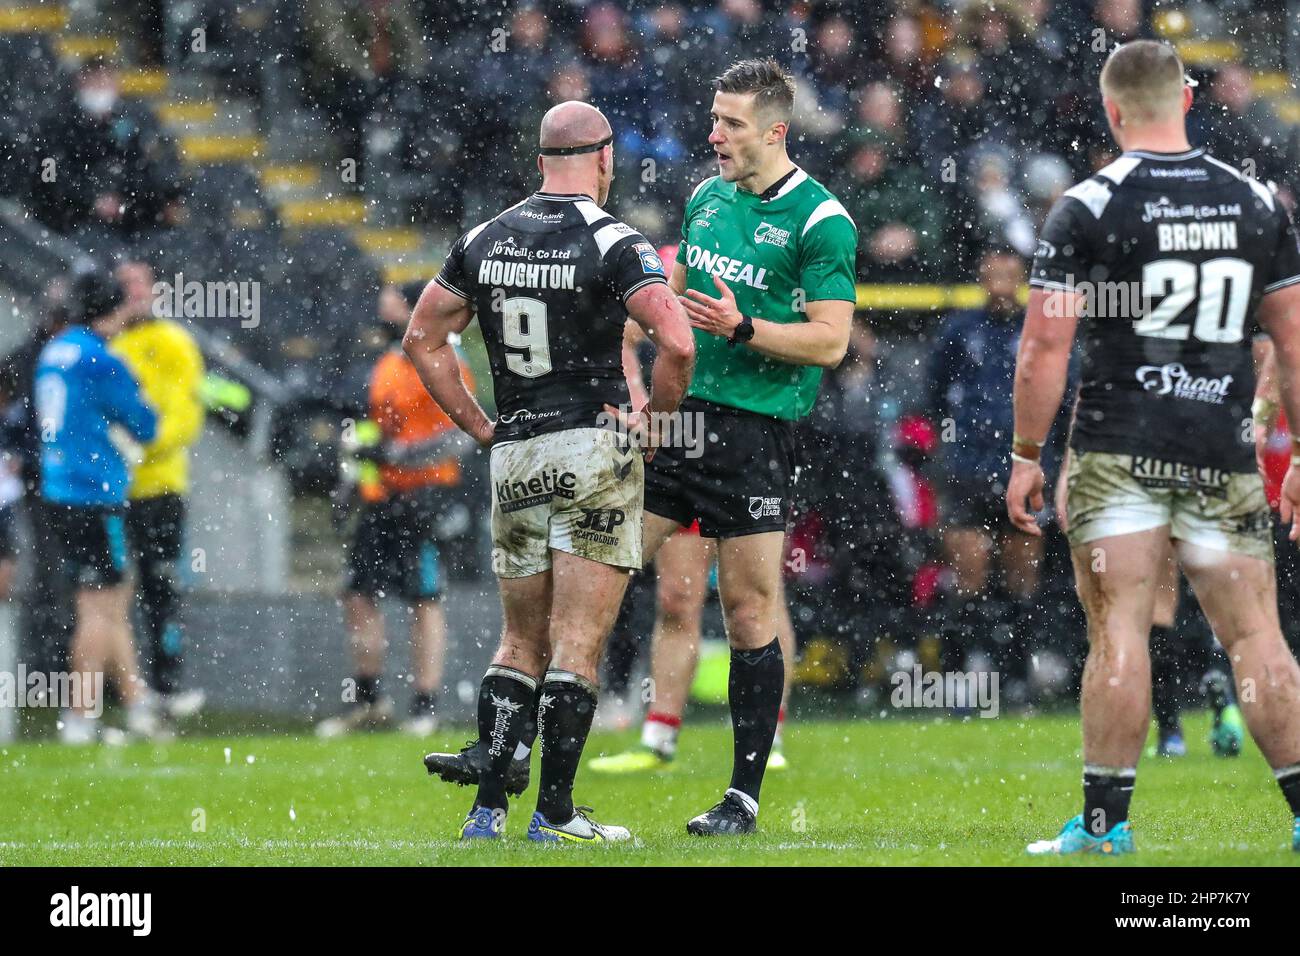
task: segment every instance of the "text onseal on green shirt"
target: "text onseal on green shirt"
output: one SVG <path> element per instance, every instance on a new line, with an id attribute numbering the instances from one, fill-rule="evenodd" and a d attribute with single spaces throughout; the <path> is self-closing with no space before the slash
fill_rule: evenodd
<path id="1" fill-rule="evenodd" d="M 807 303 L 820 300 L 855 300 L 856 227 L 845 209 L 825 187 L 799 169 L 774 197 L 765 201 L 716 176 L 700 183 L 687 203 L 676 261 L 687 266 L 687 287 L 717 298 L 716 276 L 731 289 L 741 313 L 774 322 L 803 322 Z M 793 365 L 766 357 L 742 345 L 732 347 L 725 339 L 696 330 L 696 368 L 689 396 L 781 419 L 796 420 L 807 414 L 815 402 L 822 375 L 822 368 Z"/>

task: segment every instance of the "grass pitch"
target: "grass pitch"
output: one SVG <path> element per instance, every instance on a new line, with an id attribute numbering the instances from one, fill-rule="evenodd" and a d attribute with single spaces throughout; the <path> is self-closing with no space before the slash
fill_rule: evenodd
<path id="1" fill-rule="evenodd" d="M 537 781 L 513 806 L 504 841 L 457 843 L 454 838 L 473 793 L 426 776 L 420 759 L 427 749 L 458 749 L 465 733 L 453 730 L 426 742 L 385 733 L 324 742 L 305 736 L 190 737 L 170 744 L 88 749 L 24 742 L 0 749 L 0 865 L 873 865 L 1060 865 L 1062 861 L 1030 861 L 1022 852 L 1027 841 L 1052 835 L 1079 808 L 1080 772 L 1078 718 L 1049 717 L 991 719 L 900 719 L 794 723 L 786 736 L 790 769 L 767 775 L 758 836 L 740 840 L 702 841 L 685 835 L 685 820 L 716 802 L 730 775 L 730 733 L 723 721 L 690 724 L 683 732 L 681 754 L 671 772 L 606 778 L 584 769 L 578 777 L 577 802 L 595 806 L 597 818 L 631 827 L 638 840 L 631 846 L 589 847 L 532 845 L 525 838 Z M 1289 851 L 1290 817 L 1265 763 L 1252 744 L 1239 759 L 1214 758 L 1208 750 L 1205 717 L 1190 714 L 1184 722 L 1192 753 L 1179 760 L 1143 759 L 1132 814 L 1139 853 L 1123 861 L 1067 861 L 1069 865 L 1296 865 L 1300 856 Z M 593 734 L 586 756 L 630 746 L 637 734 Z"/>

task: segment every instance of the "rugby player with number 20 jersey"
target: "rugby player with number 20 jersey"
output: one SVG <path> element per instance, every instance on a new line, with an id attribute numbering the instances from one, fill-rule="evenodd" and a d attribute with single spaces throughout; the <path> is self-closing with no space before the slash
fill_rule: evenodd
<path id="1" fill-rule="evenodd" d="M 1184 121 L 1193 96 L 1174 48 L 1154 41 L 1134 41 L 1113 51 L 1099 78 L 1107 117 L 1123 155 L 1065 193 L 1044 224 L 1031 276 L 1031 295 L 1018 357 L 1008 505 L 1010 519 L 1026 533 L 1041 534 L 1031 512 L 1043 507 L 1039 452 L 1061 401 L 1074 331 L 1082 329 L 1082 374 L 1067 479 L 1068 532 L 1079 595 L 1087 616 L 1090 649 L 1082 683 L 1083 809 L 1055 837 L 1029 845 L 1031 854 L 1123 854 L 1135 849 L 1129 808 L 1149 721 L 1151 682 L 1148 641 L 1157 586 L 1171 554 L 1179 562 L 1233 666 L 1243 717 L 1272 768 L 1294 819 L 1292 842 L 1300 850 L 1300 670 L 1282 638 L 1278 619 L 1270 514 L 1254 459 L 1251 407 L 1256 387 L 1251 346 L 1257 325 L 1273 337 L 1289 415 L 1300 413 L 1300 248 L 1288 214 L 1269 188 L 1188 143 Z M 1294 459 L 1281 493 L 1284 521 L 1300 503 L 1300 476 Z"/>

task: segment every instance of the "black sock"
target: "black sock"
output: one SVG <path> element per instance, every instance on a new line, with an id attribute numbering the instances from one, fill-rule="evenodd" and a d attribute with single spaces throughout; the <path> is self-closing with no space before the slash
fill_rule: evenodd
<path id="1" fill-rule="evenodd" d="M 507 667 L 492 665 L 487 670 L 481 684 L 477 711 L 479 738 L 484 747 L 485 761 L 479 775 L 479 785 L 474 806 L 495 809 L 506 809 L 505 776 L 531 707 L 536 688 L 536 680 L 523 672 Z"/>
<path id="2" fill-rule="evenodd" d="M 728 687 L 734 744 L 733 773 L 730 788 L 746 794 L 757 803 L 762 782 L 777 726 L 784 686 L 784 666 L 782 650 L 776 638 L 766 647 L 753 650 L 732 649 Z"/>
<path id="3" fill-rule="evenodd" d="M 538 716 L 542 690 L 540 686 L 534 696 L 529 711 L 529 715 L 524 725 L 520 738 L 519 743 L 530 750 L 534 747 L 538 734 Z"/>
<path id="4" fill-rule="evenodd" d="M 597 689 L 592 683 L 579 675 L 551 669 L 547 674 L 539 696 L 538 725 L 542 748 L 541 771 L 537 809 L 552 823 L 559 824 L 569 821 L 573 816 L 572 790 L 582 752 L 591 727 L 597 701 Z"/>
<path id="5" fill-rule="evenodd" d="M 1180 707 L 1176 650 L 1173 644 L 1174 632 L 1172 628 L 1153 626 L 1150 633 L 1150 642 L 1152 685 L 1152 712 L 1163 737 L 1180 729 L 1179 717 Z"/>
<path id="6" fill-rule="evenodd" d="M 975 626 L 973 622 L 974 611 L 966 608 L 967 598 L 950 591 L 943 603 L 938 631 L 942 641 L 940 665 L 944 671 L 958 671 L 964 669 L 966 656 L 974 645 Z"/>
<path id="7" fill-rule="evenodd" d="M 411 708 L 411 714 L 418 717 L 432 714 L 436 711 L 437 696 L 435 691 L 417 691 L 412 699 Z"/>
<path id="8" fill-rule="evenodd" d="M 1136 768 L 1114 768 L 1095 766 L 1085 766 L 1083 778 L 1084 800 L 1084 825 L 1088 832 L 1095 836 L 1101 836 L 1119 823 L 1127 820 L 1135 782 Z"/>
<path id="9" fill-rule="evenodd" d="M 377 700 L 378 690 L 378 678 L 358 675 L 354 678 L 356 684 L 357 704 L 373 704 Z"/>
<path id="10" fill-rule="evenodd" d="M 1275 776 L 1294 817 L 1300 817 L 1300 763 L 1275 770 Z"/>

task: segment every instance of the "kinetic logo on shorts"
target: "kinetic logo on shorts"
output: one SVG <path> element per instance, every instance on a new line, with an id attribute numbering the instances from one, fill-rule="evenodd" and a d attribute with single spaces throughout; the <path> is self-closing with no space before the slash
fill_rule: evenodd
<path id="1" fill-rule="evenodd" d="M 1207 497 L 1226 499 L 1232 474 L 1223 469 L 1206 466 L 1197 466 L 1140 456 L 1132 456 L 1129 473 L 1140 486 L 1148 488 L 1176 488 L 1194 490 Z"/>
<path id="2" fill-rule="evenodd" d="M 561 472 L 555 468 L 524 480 L 507 480 L 494 483 L 497 502 L 502 513 L 510 513 L 549 502 L 557 497 L 573 500 L 578 480 L 576 474 L 567 471 Z"/>

